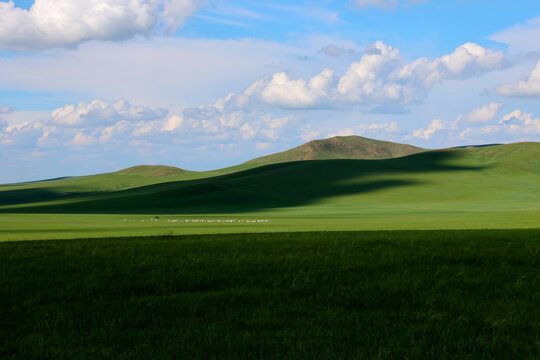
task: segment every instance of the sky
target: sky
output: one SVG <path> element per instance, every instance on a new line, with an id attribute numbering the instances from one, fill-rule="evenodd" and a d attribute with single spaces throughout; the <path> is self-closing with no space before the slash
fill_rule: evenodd
<path id="1" fill-rule="evenodd" d="M 540 0 L 331 0 L 309 1 L 189 0 L 0 0 L 0 183 L 6 183 L 102 173 L 142 164 L 161 164 L 199 171 L 232 166 L 259 156 L 288 149 L 311 140 L 336 136 L 357 135 L 430 148 L 540 140 Z"/>

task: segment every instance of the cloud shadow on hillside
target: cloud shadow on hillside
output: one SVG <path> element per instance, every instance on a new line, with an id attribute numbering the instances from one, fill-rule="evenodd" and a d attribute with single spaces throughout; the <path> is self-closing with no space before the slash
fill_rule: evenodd
<path id="1" fill-rule="evenodd" d="M 170 182 L 146 186 L 133 189 L 86 195 L 61 203 L 35 206 L 29 205 L 11 209 L 0 209 L 0 212 L 27 213 L 158 213 L 191 214 L 214 213 L 244 213 L 269 209 L 309 205 L 329 197 L 369 193 L 386 189 L 423 184 L 423 180 L 413 180 L 406 178 L 412 174 L 421 174 L 464 171 L 478 171 L 484 167 L 454 165 L 449 162 L 462 156 L 456 151 L 433 151 L 395 159 L 383 160 L 325 160 L 301 161 L 269 165 L 225 175 L 202 179 Z M 42 194 L 42 196 L 54 197 L 54 194 Z M 26 199 L 23 189 L 19 195 Z"/>

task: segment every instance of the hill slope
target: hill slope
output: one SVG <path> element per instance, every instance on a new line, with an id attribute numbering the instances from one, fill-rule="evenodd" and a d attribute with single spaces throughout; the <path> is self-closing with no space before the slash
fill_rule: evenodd
<path id="1" fill-rule="evenodd" d="M 226 213 L 260 211 L 279 208 L 288 209 L 302 208 L 321 213 L 345 211 L 355 213 L 386 213 L 414 211 L 491 211 L 497 209 L 514 210 L 540 208 L 540 143 L 521 143 L 483 148 L 442 150 L 425 152 L 400 158 L 373 161 L 369 160 L 325 160 L 290 162 L 268 165 L 220 176 L 191 180 L 175 181 L 65 200 L 0 208 L 1 212 L 158 213 Z"/>
<path id="2" fill-rule="evenodd" d="M 262 165 L 292 161 L 309 160 L 352 159 L 359 159 L 363 160 L 374 159 L 387 159 L 405 156 L 425 151 L 424 149 L 409 145 L 371 139 L 358 136 L 338 136 L 320 140 L 314 140 L 289 150 L 283 152 L 272 154 L 254 159 L 244 163 Z"/>
<path id="3" fill-rule="evenodd" d="M 413 146 L 369 139 L 356 136 L 349 136 L 313 141 L 287 151 L 252 160 L 240 165 L 222 169 L 200 172 L 184 170 L 176 167 L 160 165 L 156 166 L 144 165 L 132 167 L 115 172 L 88 176 L 63 178 L 16 184 L 0 185 L 0 206 L 70 198 L 100 193 L 122 190 L 149 185 L 173 181 L 190 180 L 218 176 L 254 168 L 258 166 L 288 161 L 320 159 L 366 159 L 391 158 L 417 152 L 424 150 Z"/>
<path id="4" fill-rule="evenodd" d="M 0 205 L 6 205 L 63 199 L 110 192 L 170 181 L 175 181 L 187 179 L 196 178 L 198 173 L 168 166 L 136 166 L 115 172 L 87 176 L 71 177 L 24 183 L 16 184 L 9 184 L 0 186 Z"/>

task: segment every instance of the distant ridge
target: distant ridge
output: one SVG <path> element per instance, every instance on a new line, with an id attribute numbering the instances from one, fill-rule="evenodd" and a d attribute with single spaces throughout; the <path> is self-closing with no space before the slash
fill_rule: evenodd
<path id="1" fill-rule="evenodd" d="M 165 177 L 183 175 L 189 174 L 194 172 L 171 166 L 159 165 L 140 165 L 131 167 L 116 172 L 113 174 L 122 175 L 138 176 L 153 177 Z"/>
<path id="2" fill-rule="evenodd" d="M 285 162 L 305 160 L 355 159 L 365 160 L 386 159 L 395 158 L 415 154 L 427 150 L 410 145 L 371 139 L 359 136 L 337 136 L 331 138 L 319 140 L 314 140 L 294 148 L 278 153 L 268 155 L 251 160 L 244 164 L 255 164 L 260 165 Z"/>
<path id="3" fill-rule="evenodd" d="M 458 149 L 475 148 L 490 147 L 492 146 L 505 145 L 501 143 L 492 143 L 494 144 L 489 144 L 471 145 L 467 145 L 451 147 L 454 149 Z"/>

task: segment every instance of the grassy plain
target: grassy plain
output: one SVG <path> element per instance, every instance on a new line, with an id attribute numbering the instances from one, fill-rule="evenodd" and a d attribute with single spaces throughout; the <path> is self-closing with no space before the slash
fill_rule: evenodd
<path id="1" fill-rule="evenodd" d="M 538 359 L 540 352 L 540 143 L 522 143 L 482 148 L 427 151 L 400 158 L 381 160 L 329 160 L 293 161 L 295 156 L 304 156 L 305 147 L 276 157 L 285 163 L 272 163 L 272 157 L 230 168 L 200 173 L 167 167 L 137 167 L 114 173 L 0 187 L 0 358 L 13 359 L 161 358 L 278 359 L 310 358 L 329 359 Z M 321 146 L 318 155 L 331 157 L 327 146 Z"/>
<path id="2" fill-rule="evenodd" d="M 540 230 L 482 230 L 478 231 L 437 231 L 335 232 L 215 235 L 55 241 L 10 242 L 0 243 L 0 284 L 3 294 L 0 298 L 0 357 L 7 359 L 87 358 L 144 359 L 156 358 L 283 359 L 307 358 L 330 359 L 406 359 L 538 359 L 540 346 Z"/>
<path id="3" fill-rule="evenodd" d="M 351 230 L 540 228 L 540 143 L 520 143 L 482 148 L 424 152 L 406 157 L 384 160 L 326 160 L 279 163 L 229 173 L 223 169 L 216 173 L 192 173 L 167 168 L 141 167 L 117 173 L 0 188 L 0 240 L 17 240 L 181 234 Z M 267 219 L 270 223 L 170 223 L 166 221 L 187 219 L 240 220 Z M 159 223 L 147 221 L 154 216 L 160 216 Z"/>

